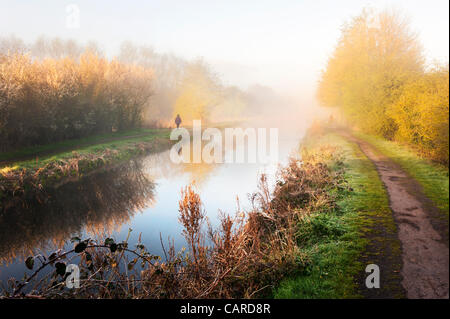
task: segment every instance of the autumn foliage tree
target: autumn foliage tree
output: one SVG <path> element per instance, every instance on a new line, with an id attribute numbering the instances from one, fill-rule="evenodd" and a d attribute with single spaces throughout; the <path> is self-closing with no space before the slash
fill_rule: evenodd
<path id="1" fill-rule="evenodd" d="M 101 133 L 124 130 L 139 126 L 142 118 L 142 112 L 152 93 L 150 84 L 153 79 L 151 70 L 133 65 L 126 65 L 115 60 L 108 60 L 91 51 L 85 51 L 80 57 L 52 58 L 36 59 L 25 53 L 0 55 L 0 137 L 1 151 L 27 146 L 61 141 L 74 138 L 79 138 Z"/>
<path id="2" fill-rule="evenodd" d="M 189 126 L 196 118 L 207 124 L 215 120 L 223 121 L 239 119 L 274 104 L 269 88 L 261 87 L 256 90 L 243 91 L 236 87 L 224 86 L 208 64 L 202 59 L 188 61 L 171 54 L 158 53 L 152 47 L 135 45 L 129 42 L 123 42 L 116 57 L 107 59 L 94 41 L 83 45 L 69 39 L 39 37 L 34 43 L 27 44 L 14 36 L 0 37 L 0 151 L 5 152 L 30 146 L 47 144 L 99 134 L 132 129 L 142 125 L 148 127 L 172 127 L 177 113 L 181 115 L 183 125 Z"/>
<path id="3" fill-rule="evenodd" d="M 444 163 L 448 163 L 449 155 L 449 70 L 448 66 L 436 66 L 432 68 L 413 81 L 408 82 L 403 89 L 400 96 L 392 105 L 389 111 L 390 116 L 394 119 L 397 126 L 396 139 L 416 146 L 425 156 L 435 159 Z"/>
<path id="4" fill-rule="evenodd" d="M 365 9 L 361 14 L 344 25 L 341 36 L 335 49 L 320 80 L 317 95 L 321 104 L 338 108 L 350 123 L 369 133 L 378 135 L 388 139 L 398 139 L 415 145 L 423 152 L 440 161 L 448 162 L 448 154 L 442 149 L 438 151 L 432 149 L 441 148 L 448 144 L 448 134 L 441 134 L 444 129 L 448 129 L 448 69 L 431 70 L 426 67 L 421 46 L 415 33 L 411 31 L 408 21 L 397 12 L 385 11 L 376 13 Z"/>
<path id="5" fill-rule="evenodd" d="M 192 123 L 192 120 L 201 120 L 206 121 L 210 120 L 210 116 L 213 109 L 219 104 L 222 99 L 222 89 L 218 80 L 208 67 L 201 59 L 188 65 L 185 70 L 183 79 L 181 83 L 179 93 L 176 100 L 174 110 L 174 114 L 180 114 L 185 123 Z"/>

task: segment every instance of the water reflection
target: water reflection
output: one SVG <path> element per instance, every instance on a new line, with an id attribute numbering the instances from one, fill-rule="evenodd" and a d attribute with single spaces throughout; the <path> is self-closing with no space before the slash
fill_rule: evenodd
<path id="1" fill-rule="evenodd" d="M 271 184 L 270 176 L 274 176 L 279 163 L 261 164 L 230 163 L 220 164 L 175 164 L 170 160 L 169 151 L 148 155 L 148 156 L 125 164 L 96 172 L 79 180 L 64 184 L 56 189 L 49 189 L 41 194 L 28 194 L 24 197 L 0 203 L 0 266 L 0 285 L 10 277 L 21 278 L 27 270 L 23 262 L 24 257 L 43 251 L 47 253 L 57 248 L 71 249 L 72 245 L 68 240 L 75 235 L 85 238 L 104 234 L 121 241 L 127 239 L 129 227 L 133 230 L 128 242 L 133 246 L 140 238 L 150 252 L 162 256 L 161 237 L 166 245 L 168 237 L 174 244 L 177 250 L 186 245 L 182 233 L 182 227 L 178 221 L 178 201 L 180 197 L 180 190 L 191 182 L 195 182 L 202 199 L 208 218 L 213 226 L 218 223 L 218 214 L 219 210 L 232 214 L 236 211 L 238 197 L 241 209 L 250 209 L 250 204 L 246 196 L 256 190 L 259 174 L 267 173 Z M 302 132 L 280 134 L 279 145 L 279 155 L 280 163 L 287 159 L 290 152 L 296 148 Z"/>
<path id="2" fill-rule="evenodd" d="M 27 193 L 24 197 L 12 199 L 2 204 L 0 212 L 0 264 L 12 262 L 16 258 L 20 259 L 34 252 L 62 247 L 70 236 L 82 233 L 93 236 L 116 231 L 122 224 L 126 223 L 140 210 L 151 205 L 154 197 L 155 184 L 143 170 L 141 161 L 134 160 L 124 164 L 96 172 L 75 182 L 69 182 L 57 188 L 50 189 L 37 193 Z"/>
<path id="3" fill-rule="evenodd" d="M 146 157 L 143 161 L 146 171 L 150 173 L 152 177 L 156 180 L 164 178 L 165 179 L 171 179 L 179 177 L 181 175 L 186 175 L 188 178 L 188 183 L 194 183 L 198 186 L 204 185 L 213 175 L 213 172 L 222 164 L 216 164 L 214 163 L 210 164 L 202 162 L 200 163 L 191 163 L 175 164 L 170 159 L 170 151 L 166 151 L 161 153 L 156 154 Z"/>

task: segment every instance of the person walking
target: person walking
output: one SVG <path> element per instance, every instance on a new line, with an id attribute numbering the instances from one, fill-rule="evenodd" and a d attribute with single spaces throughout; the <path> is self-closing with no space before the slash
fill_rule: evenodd
<path id="1" fill-rule="evenodd" d="M 175 123 L 177 126 L 178 129 L 182 121 L 180 116 L 178 113 L 175 119 Z"/>

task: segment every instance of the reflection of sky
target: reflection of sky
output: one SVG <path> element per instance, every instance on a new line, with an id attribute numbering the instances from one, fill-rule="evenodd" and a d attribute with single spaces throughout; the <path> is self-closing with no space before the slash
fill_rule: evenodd
<path id="1" fill-rule="evenodd" d="M 129 227 L 133 229 L 133 239 L 138 237 L 142 232 L 142 239 L 148 248 L 155 247 L 156 252 L 160 252 L 160 232 L 165 244 L 169 235 L 179 249 L 184 243 L 181 233 L 183 228 L 178 221 L 178 202 L 181 197 L 181 189 L 190 183 L 191 177 L 189 173 L 180 173 L 180 175 L 157 179 L 156 186 L 155 204 L 136 216 L 128 225 L 122 225 L 120 233 L 116 236 L 125 238 Z M 212 225 L 217 225 L 217 218 L 219 209 L 231 215 L 235 214 L 237 207 L 237 195 L 242 209 L 249 208 L 248 194 L 255 191 L 257 187 L 257 179 L 260 172 L 273 173 L 255 164 L 223 164 L 214 168 L 204 182 L 197 186 L 209 220 Z"/>
<path id="2" fill-rule="evenodd" d="M 171 168 L 172 172 L 161 173 L 157 168 L 167 164 L 169 160 L 169 152 L 153 155 L 148 159 L 150 175 L 154 174 L 160 176 L 155 180 L 156 186 L 155 204 L 134 217 L 130 223 L 122 226 L 120 232 L 116 236 L 125 239 L 129 228 L 133 229 L 132 236 L 130 242 L 135 242 L 141 232 L 144 244 L 155 253 L 160 253 L 160 232 L 165 244 L 168 237 L 175 240 L 175 244 L 179 249 L 185 244 L 181 234 L 182 228 L 178 220 L 178 203 L 180 199 L 181 189 L 190 183 L 192 177 L 190 173 L 180 171 L 178 165 Z M 276 163 L 262 165 L 256 164 L 240 164 L 234 163 L 217 165 L 205 174 L 208 174 L 197 187 L 204 205 L 205 210 L 212 225 L 217 225 L 217 218 L 219 209 L 227 214 L 234 215 L 237 209 L 237 197 L 239 197 L 239 203 L 241 210 L 249 209 L 251 205 L 248 199 L 248 195 L 256 191 L 258 183 L 258 177 L 263 173 L 267 174 L 269 181 L 269 185 L 273 185 L 274 177 L 278 167 Z M 279 144 L 279 159 L 281 164 L 285 164 L 292 151 L 297 149 L 299 141 L 299 136 L 290 137 L 280 137 Z"/>

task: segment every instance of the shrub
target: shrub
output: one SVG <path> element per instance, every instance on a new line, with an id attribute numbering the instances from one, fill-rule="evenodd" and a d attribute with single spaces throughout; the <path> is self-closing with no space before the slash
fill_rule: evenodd
<path id="1" fill-rule="evenodd" d="M 27 146 L 62 141 L 68 139 L 85 137 L 89 135 L 133 128 L 140 125 L 143 109 L 151 94 L 152 71 L 140 67 L 122 64 L 114 60 L 109 61 L 92 52 L 86 51 L 78 59 L 68 58 L 36 60 L 25 54 L 3 55 L 0 60 L 0 152 Z"/>

